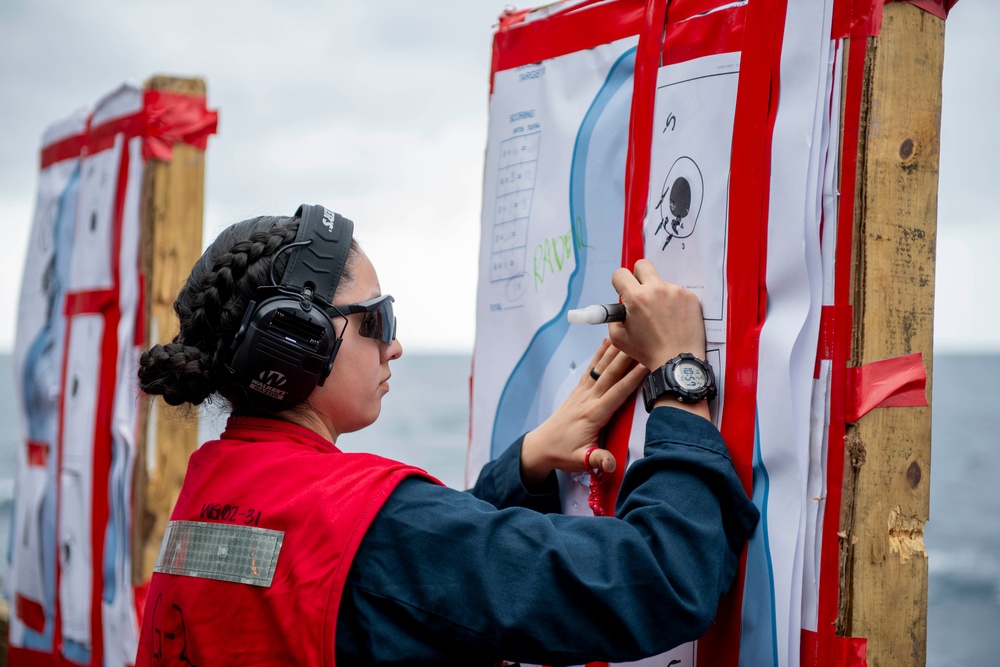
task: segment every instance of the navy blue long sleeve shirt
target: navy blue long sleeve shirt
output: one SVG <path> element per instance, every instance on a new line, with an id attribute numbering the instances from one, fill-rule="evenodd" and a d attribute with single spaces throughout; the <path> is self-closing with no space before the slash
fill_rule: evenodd
<path id="1" fill-rule="evenodd" d="M 502 659 L 540 664 L 580 664 L 592 660 L 625 661 L 660 653 L 703 634 L 714 617 L 718 602 L 733 581 L 740 552 L 759 515 L 741 486 L 719 432 L 707 420 L 675 408 L 655 408 L 647 424 L 644 456 L 627 469 L 616 505 L 616 518 L 561 515 L 555 474 L 536 488 L 526 489 L 520 478 L 520 440 L 484 469 L 471 492 L 459 492 L 412 477 L 397 487 L 372 523 L 354 560 L 340 606 L 336 635 L 337 664 L 477 665 Z"/>

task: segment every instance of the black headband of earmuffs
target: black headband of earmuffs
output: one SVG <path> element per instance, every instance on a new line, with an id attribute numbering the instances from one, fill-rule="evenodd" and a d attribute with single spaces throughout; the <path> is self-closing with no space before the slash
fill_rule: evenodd
<path id="1" fill-rule="evenodd" d="M 282 288 L 301 293 L 307 285 L 312 285 L 315 292 L 314 296 L 324 307 L 330 304 L 343 273 L 350 250 L 354 222 L 319 205 L 301 205 L 294 215 L 300 219 L 298 231 L 293 245 L 298 246 L 290 250 L 290 256 L 280 284 Z"/>
<path id="2" fill-rule="evenodd" d="M 327 311 L 343 274 L 350 251 L 353 234 L 353 221 L 318 205 L 301 205 L 295 215 L 300 221 L 295 241 L 277 251 L 271 261 L 285 251 L 290 255 L 280 283 L 260 286 L 248 306 L 241 326 L 232 343 L 230 369 L 234 381 L 252 406 L 274 412 L 291 408 L 305 400 L 316 386 L 321 386 L 329 374 L 342 339 Z"/>

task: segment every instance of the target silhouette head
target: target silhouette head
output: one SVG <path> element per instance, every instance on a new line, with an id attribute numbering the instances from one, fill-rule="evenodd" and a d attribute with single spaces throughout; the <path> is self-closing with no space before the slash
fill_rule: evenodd
<path id="1" fill-rule="evenodd" d="M 678 177 L 670 188 L 669 203 L 670 214 L 679 220 L 687 216 L 690 210 L 691 206 L 692 193 L 690 184 L 686 178 L 682 177 Z"/>
<path id="2" fill-rule="evenodd" d="M 653 234 L 658 234 L 662 230 L 666 235 L 663 245 L 664 250 L 673 238 L 687 238 L 692 235 L 700 215 L 704 196 L 704 183 L 700 168 L 690 157 L 682 156 L 673 163 L 663 182 L 659 201 L 655 207 L 659 212 L 659 223 Z"/>

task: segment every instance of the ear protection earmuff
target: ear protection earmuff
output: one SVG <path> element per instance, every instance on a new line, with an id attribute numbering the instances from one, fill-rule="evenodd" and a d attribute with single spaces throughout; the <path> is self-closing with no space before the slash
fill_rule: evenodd
<path id="1" fill-rule="evenodd" d="M 342 340 L 342 334 L 327 313 L 348 258 L 353 234 L 353 221 L 318 205 L 301 205 L 294 216 L 300 219 L 295 241 L 277 251 L 274 257 L 283 252 L 289 252 L 289 259 L 280 284 L 259 287 L 247 308 L 242 324 L 232 343 L 230 368 L 234 379 L 254 407 L 278 412 L 293 407 L 306 399 L 316 386 L 322 386 L 330 372 Z"/>

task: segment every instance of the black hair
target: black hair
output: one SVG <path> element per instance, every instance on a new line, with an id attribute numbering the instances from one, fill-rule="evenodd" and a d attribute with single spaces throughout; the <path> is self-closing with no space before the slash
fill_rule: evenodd
<path id="1" fill-rule="evenodd" d="M 271 284 L 272 260 L 274 278 L 280 282 L 288 261 L 289 253 L 277 251 L 295 240 L 299 224 L 299 218 L 269 216 L 254 218 L 233 224 L 221 233 L 197 261 L 173 305 L 180 324 L 178 334 L 166 345 L 155 345 L 141 355 L 138 374 L 140 388 L 148 394 L 159 395 L 170 405 L 199 405 L 215 393 L 228 401 L 234 411 L 250 412 L 250 406 L 226 367 L 232 342 L 243 320 L 246 310 L 258 287 Z M 338 291 L 353 282 L 352 267 L 359 251 L 357 244 L 352 241 L 349 257 L 338 286 Z"/>

